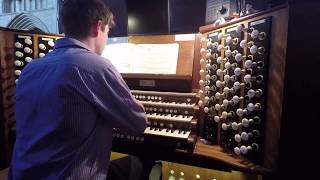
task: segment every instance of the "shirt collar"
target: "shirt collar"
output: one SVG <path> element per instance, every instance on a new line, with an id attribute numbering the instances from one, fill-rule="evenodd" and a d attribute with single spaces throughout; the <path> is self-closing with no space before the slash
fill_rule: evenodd
<path id="1" fill-rule="evenodd" d="M 73 38 L 61 38 L 57 40 L 55 44 L 54 49 L 64 48 L 69 47 L 76 47 L 85 49 L 89 51 L 91 51 L 85 44 L 78 40 Z"/>

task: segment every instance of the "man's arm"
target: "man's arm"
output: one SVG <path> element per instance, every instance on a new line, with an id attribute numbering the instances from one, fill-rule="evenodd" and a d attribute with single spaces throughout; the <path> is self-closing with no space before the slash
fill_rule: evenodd
<path id="1" fill-rule="evenodd" d="M 131 135 L 142 134 L 146 127 L 146 116 L 143 105 L 137 101 L 132 95 L 128 87 L 123 80 L 119 73 L 118 73 L 113 66 L 105 68 L 100 68 L 96 71 L 94 73 L 90 73 L 77 68 L 74 68 L 76 75 L 73 75 L 76 79 L 69 83 L 75 91 L 77 91 L 96 108 L 98 113 L 107 124 L 107 125 L 120 131 Z M 79 83 L 81 84 L 81 88 L 77 87 Z"/>

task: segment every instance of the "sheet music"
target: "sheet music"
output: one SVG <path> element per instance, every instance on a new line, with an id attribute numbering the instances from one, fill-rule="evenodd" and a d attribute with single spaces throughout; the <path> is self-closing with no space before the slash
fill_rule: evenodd
<path id="1" fill-rule="evenodd" d="M 171 43 L 173 44 L 142 44 L 136 45 L 135 50 L 135 61 L 133 65 L 133 73 L 139 73 L 162 74 L 176 74 L 177 62 L 178 56 L 179 44 L 175 43 Z"/>
<path id="2" fill-rule="evenodd" d="M 121 43 L 113 44 L 107 45 L 105 49 L 102 54 L 102 56 L 110 60 L 120 73 L 135 73 L 158 74 L 176 74 L 178 55 L 179 47 L 179 43 L 165 44 L 141 44 Z"/>
<path id="3" fill-rule="evenodd" d="M 117 43 L 115 44 L 111 44 L 106 46 L 101 56 L 111 61 L 111 62 L 116 68 L 120 73 L 127 73 L 132 72 L 132 63 L 134 56 L 132 50 L 132 46 L 134 46 L 134 44 L 126 43 Z"/>

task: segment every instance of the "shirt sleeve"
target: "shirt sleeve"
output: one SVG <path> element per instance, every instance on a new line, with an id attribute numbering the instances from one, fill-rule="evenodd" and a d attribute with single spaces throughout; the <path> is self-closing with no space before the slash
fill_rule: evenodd
<path id="1" fill-rule="evenodd" d="M 72 70 L 72 80 L 68 83 L 71 88 L 75 91 L 79 93 L 81 97 L 85 98 L 97 111 L 99 115 L 107 124 L 107 126 L 118 129 L 120 132 L 132 135 L 142 134 L 145 129 L 147 124 L 146 115 L 143 107 L 132 95 L 128 87 L 122 78 L 120 74 L 116 71 L 114 67 L 110 65 L 104 68 L 100 68 L 93 73 L 85 71 L 75 66 Z"/>

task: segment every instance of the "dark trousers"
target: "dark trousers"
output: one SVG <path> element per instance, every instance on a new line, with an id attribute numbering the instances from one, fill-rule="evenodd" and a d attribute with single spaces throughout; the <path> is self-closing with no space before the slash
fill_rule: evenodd
<path id="1" fill-rule="evenodd" d="M 129 155 L 125 157 L 111 161 L 109 167 L 108 175 L 107 180 L 146 180 L 148 179 L 149 169 L 148 165 L 147 165 L 140 159 L 134 156 Z"/>

